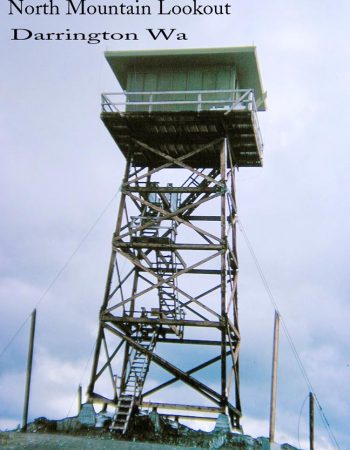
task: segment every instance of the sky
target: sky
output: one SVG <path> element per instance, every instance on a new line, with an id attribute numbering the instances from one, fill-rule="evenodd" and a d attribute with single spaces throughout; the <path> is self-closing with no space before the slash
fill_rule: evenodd
<path id="1" fill-rule="evenodd" d="M 1 69 L 0 144 L 1 227 L 0 244 L 0 429 L 11 428 L 21 422 L 30 312 L 37 306 L 37 327 L 29 419 L 41 416 L 59 418 L 76 413 L 76 391 L 80 381 L 86 388 L 89 378 L 91 361 L 117 209 L 124 159 L 99 118 L 101 92 L 112 92 L 120 89 L 103 55 L 104 50 L 216 47 L 256 45 L 264 87 L 267 91 L 268 111 L 258 114 L 265 146 L 263 169 L 240 169 L 237 178 L 239 217 L 318 399 L 342 450 L 350 448 L 348 426 L 350 422 L 349 269 L 350 153 L 348 149 L 350 56 L 348 20 L 350 13 L 349 1 L 311 0 L 237 0 L 231 2 L 231 14 L 227 16 L 146 16 L 140 17 L 9 15 L 9 1 L 0 2 L 2 25 L 0 32 Z M 245 241 L 243 233 L 238 231 L 240 267 L 239 300 L 242 341 L 241 354 L 241 387 L 244 432 L 253 436 L 268 435 L 269 398 L 274 310 Z M 285 333 L 281 329 L 276 440 L 308 448 L 307 397 L 309 388 L 301 374 Z M 74 32 L 138 32 L 139 41 L 107 41 L 96 44 L 68 41 L 11 41 L 11 28 L 26 28 L 38 32 L 64 32 L 67 28 Z M 143 30 L 158 27 L 173 28 L 187 34 L 188 40 L 153 41 Z M 333 448 L 319 412 L 316 416 L 316 448 L 327 450 Z M 26 0 L 25 5 L 44 3 Z M 65 2 L 56 0 L 64 11 Z"/>

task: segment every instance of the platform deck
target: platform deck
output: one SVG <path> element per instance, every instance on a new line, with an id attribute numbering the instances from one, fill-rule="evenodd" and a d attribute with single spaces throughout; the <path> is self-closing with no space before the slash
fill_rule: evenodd
<path id="1" fill-rule="evenodd" d="M 221 111 L 181 112 L 102 112 L 101 116 L 102 120 L 125 157 L 133 151 L 133 162 L 134 166 L 156 167 L 166 163 L 165 159 L 137 146 L 134 140 L 138 140 L 172 157 L 180 157 L 194 150 L 219 138 L 228 138 L 232 159 L 238 167 L 261 167 L 263 147 L 259 134 L 258 126 L 255 119 L 253 111 L 242 110 L 229 112 Z M 219 157 L 221 144 L 217 144 L 183 161 L 195 168 L 219 168 Z"/>

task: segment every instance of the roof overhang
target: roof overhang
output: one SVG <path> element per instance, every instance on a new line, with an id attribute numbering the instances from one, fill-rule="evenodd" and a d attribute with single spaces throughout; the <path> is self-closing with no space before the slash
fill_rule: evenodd
<path id="1" fill-rule="evenodd" d="M 263 89 L 257 56 L 255 46 L 245 46 L 243 47 L 237 47 L 193 49 L 154 50 L 132 51 L 109 51 L 105 52 L 105 56 L 117 79 L 123 89 L 126 89 L 127 83 L 127 74 L 131 71 L 137 71 L 146 67 L 163 67 L 175 66 L 180 67 L 206 65 L 206 66 L 215 65 L 232 64 L 236 67 L 240 89 L 254 89 L 258 108 L 261 112 L 266 109 L 266 94 Z"/>

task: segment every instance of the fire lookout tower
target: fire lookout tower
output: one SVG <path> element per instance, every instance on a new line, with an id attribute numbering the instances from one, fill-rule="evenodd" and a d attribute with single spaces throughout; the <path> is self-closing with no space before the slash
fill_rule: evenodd
<path id="1" fill-rule="evenodd" d="M 160 414 L 183 419 L 216 419 L 219 414 L 226 414 L 233 428 L 240 429 L 241 407 L 239 385 L 239 357 L 240 337 L 237 302 L 237 285 L 238 267 L 236 237 L 235 169 L 239 167 L 262 167 L 263 145 L 257 119 L 257 111 L 265 109 L 264 96 L 254 47 L 235 47 L 219 49 L 107 52 L 105 56 L 123 90 L 120 94 L 102 94 L 102 120 L 126 159 L 126 166 L 104 297 L 100 313 L 100 322 L 88 394 L 89 401 L 113 408 L 114 416 L 111 428 L 125 433 L 132 413 L 143 408 L 157 408 Z"/>

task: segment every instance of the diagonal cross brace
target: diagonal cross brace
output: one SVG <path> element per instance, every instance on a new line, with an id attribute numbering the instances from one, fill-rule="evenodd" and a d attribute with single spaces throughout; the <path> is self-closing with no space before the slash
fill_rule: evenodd
<path id="1" fill-rule="evenodd" d="M 220 355 L 213 358 L 185 372 L 186 374 L 191 375 L 191 374 L 201 370 L 217 362 L 221 359 L 221 355 Z M 144 393 L 142 397 L 145 397 L 150 395 L 174 383 L 180 379 L 177 377 L 175 377 L 171 379 L 154 388 Z M 226 354 L 226 356 L 228 356 L 232 353 L 229 349 Z"/>
<path id="2" fill-rule="evenodd" d="M 192 377 L 164 359 L 152 352 L 147 349 L 130 337 L 122 333 L 118 330 L 112 327 L 105 323 L 105 328 L 109 329 L 113 333 L 119 336 L 121 339 L 125 340 L 133 347 L 138 351 L 146 355 L 147 356 L 158 365 L 167 371 L 199 392 L 210 400 L 218 405 L 221 405 L 221 395 L 212 389 L 202 383 L 196 379 Z"/>
<path id="3" fill-rule="evenodd" d="M 129 180 L 122 185 L 125 186 L 132 184 L 130 183 L 135 183 L 146 177 L 148 177 L 153 174 L 158 172 L 164 169 L 169 168 L 174 164 L 173 158 L 169 157 L 171 161 L 159 167 L 153 169 L 145 174 L 136 177 Z M 223 141 L 222 137 L 213 141 L 182 156 L 175 160 L 181 163 L 184 160 L 213 146 Z M 135 142 L 142 146 L 143 144 L 142 142 L 135 140 Z M 193 169 L 188 165 L 189 170 L 193 171 Z M 167 157 L 167 156 L 160 152 L 162 156 Z"/>
<path id="4" fill-rule="evenodd" d="M 183 157 L 179 158 L 175 158 L 168 155 L 144 143 L 134 139 L 135 143 L 147 150 L 148 150 L 160 156 L 174 164 L 191 171 L 209 182 L 213 183 L 223 188 L 222 182 L 220 182 L 190 166 L 182 162 L 183 159 L 186 159 Z M 209 146 L 212 146 L 224 140 L 219 139 L 215 141 Z M 186 158 L 188 158 L 190 156 L 187 153 Z"/>
<path id="5" fill-rule="evenodd" d="M 185 292 L 177 286 L 172 286 L 170 281 L 176 279 L 181 275 L 188 272 L 194 268 L 199 266 L 220 255 L 222 251 L 217 252 L 210 256 L 188 267 L 165 279 L 160 277 L 152 270 L 142 265 L 138 260 L 127 253 L 120 251 L 121 254 L 133 264 L 137 267 L 152 275 L 160 281 L 149 288 L 147 288 L 140 292 L 110 308 L 108 308 L 108 312 L 110 312 L 118 307 L 131 301 L 131 300 L 141 296 L 154 289 L 155 289 L 164 284 L 168 285 L 172 287 L 178 292 L 190 300 L 203 308 L 208 312 L 216 316 L 217 317 L 221 317 L 216 312 Z"/>

